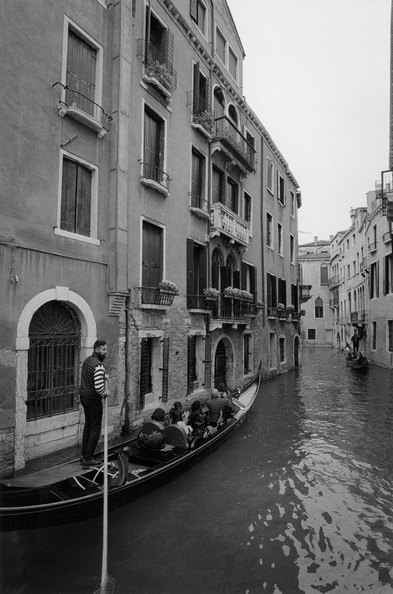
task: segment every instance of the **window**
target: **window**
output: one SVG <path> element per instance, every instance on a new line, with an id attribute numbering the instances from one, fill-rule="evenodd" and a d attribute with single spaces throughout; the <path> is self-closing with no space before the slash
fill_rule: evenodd
<path id="1" fill-rule="evenodd" d="M 205 211 L 207 208 L 205 197 L 205 158 L 193 147 L 192 152 L 191 184 L 191 206 Z"/>
<path id="2" fill-rule="evenodd" d="M 256 301 L 256 276 L 257 272 L 255 267 L 244 262 L 242 262 L 241 267 L 241 289 L 247 291 L 253 295 Z"/>
<path id="3" fill-rule="evenodd" d="M 279 340 L 279 345 L 280 361 L 281 363 L 285 362 L 286 357 L 285 354 L 285 339 L 284 337 L 280 337 Z"/>
<path id="4" fill-rule="evenodd" d="M 243 363 L 244 361 L 243 369 L 243 373 L 248 374 L 252 372 L 252 354 L 251 350 L 252 344 L 252 336 L 249 334 L 243 334 Z"/>
<path id="5" fill-rule="evenodd" d="M 268 314 L 272 313 L 268 310 L 277 306 L 277 281 L 276 276 L 267 273 L 267 300 Z"/>
<path id="6" fill-rule="evenodd" d="M 316 329 L 308 329 L 308 340 L 316 340 Z"/>
<path id="7" fill-rule="evenodd" d="M 294 257 L 295 248 L 294 250 L 295 244 L 294 236 L 290 235 L 290 261 L 293 265 L 294 261 Z"/>
<path id="8" fill-rule="evenodd" d="M 244 220 L 248 222 L 249 223 L 251 223 L 251 204 L 252 200 L 250 195 L 248 193 L 244 192 Z"/>
<path id="9" fill-rule="evenodd" d="M 286 284 L 286 280 L 282 279 L 283 278 L 278 278 L 278 302 L 284 305 L 285 306 L 287 305 Z"/>
<path id="10" fill-rule="evenodd" d="M 66 90 L 66 104 L 72 105 L 93 116 L 95 115 L 94 108 L 96 81 L 97 50 L 93 47 L 72 29 L 69 29 L 68 36 Z"/>
<path id="11" fill-rule="evenodd" d="M 140 45 L 140 54 L 144 56 L 144 61 L 145 69 L 144 76 L 148 83 L 153 84 L 160 93 L 164 95 L 167 99 L 176 87 L 176 74 L 173 68 L 174 34 L 166 27 L 162 23 L 151 10 L 148 6 L 146 9 L 146 23 L 145 40 L 139 40 L 139 43 L 144 45 L 144 49 Z"/>
<path id="12" fill-rule="evenodd" d="M 58 226 L 54 232 L 60 235 L 66 235 L 74 238 L 92 242 L 97 244 L 100 242 L 96 239 L 97 233 L 97 168 L 80 159 L 76 160 L 71 154 L 61 151 L 61 159 L 60 163 L 61 169 L 61 187 L 59 201 Z"/>
<path id="13" fill-rule="evenodd" d="M 224 176 L 223 172 L 213 165 L 212 178 L 212 202 L 215 203 L 217 202 L 224 203 L 224 191 L 223 193 L 224 185 Z"/>
<path id="14" fill-rule="evenodd" d="M 167 187 L 168 176 L 163 172 L 164 162 L 164 155 L 165 125 L 163 119 L 146 105 L 144 117 L 144 143 L 143 172 L 143 178 L 150 180 Z"/>
<path id="15" fill-rule="evenodd" d="M 64 304 L 57 301 L 51 301 L 40 307 L 33 316 L 29 328 L 28 375 L 27 380 L 27 420 L 32 420 L 64 413 L 78 409 L 79 354 L 80 342 L 80 326 L 77 318 L 73 310 Z"/>
<path id="16" fill-rule="evenodd" d="M 327 285 L 328 283 L 328 266 L 325 264 L 321 264 L 320 269 L 320 284 L 323 285 Z"/>
<path id="17" fill-rule="evenodd" d="M 225 59 L 226 55 L 226 40 L 217 27 L 216 32 L 216 51 L 217 55 L 223 64 L 227 63 Z"/>
<path id="18" fill-rule="evenodd" d="M 315 318 L 323 318 L 324 316 L 324 311 L 323 302 L 322 298 L 318 297 L 315 301 Z"/>
<path id="19" fill-rule="evenodd" d="M 203 114 L 207 111 L 211 111 L 210 94 L 210 88 L 208 79 L 200 69 L 200 63 L 198 62 L 194 64 L 193 75 L 193 115 Z"/>
<path id="20" fill-rule="evenodd" d="M 187 359 L 188 369 L 188 377 L 187 375 L 188 382 L 187 393 L 189 394 L 194 391 L 194 383 L 197 379 L 196 364 L 196 336 L 194 335 L 188 337 L 188 355 Z"/>
<path id="21" fill-rule="evenodd" d="M 291 216 L 295 217 L 295 195 L 293 191 L 291 189 L 290 192 L 290 212 Z"/>
<path id="22" fill-rule="evenodd" d="M 269 363 L 270 369 L 276 368 L 276 335 L 274 332 L 270 332 L 272 333 L 269 333 Z"/>
<path id="23" fill-rule="evenodd" d="M 379 269 L 378 262 L 373 262 L 370 267 L 369 284 L 369 289 L 370 293 L 369 294 L 370 298 L 379 297 Z"/>
<path id="24" fill-rule="evenodd" d="M 274 192 L 274 166 L 272 160 L 269 158 L 267 158 L 267 187 L 273 194 Z"/>
<path id="25" fill-rule="evenodd" d="M 200 244 L 189 238 L 187 241 L 187 290 L 188 306 L 191 308 L 203 308 L 204 303 L 200 302 L 201 298 L 203 301 L 203 291 L 207 286 L 207 249 L 205 245 Z"/>
<path id="26" fill-rule="evenodd" d="M 235 80 L 237 80 L 237 73 L 238 61 L 237 57 L 231 48 L 229 48 L 229 55 L 228 66 L 229 72 L 234 79 Z"/>
<path id="27" fill-rule="evenodd" d="M 163 278 L 163 229 L 146 221 L 143 221 L 142 236 L 142 286 L 145 287 L 157 288 L 160 282 Z"/>
<path id="28" fill-rule="evenodd" d="M 283 229 L 281 224 L 279 223 L 278 222 L 277 229 L 277 250 L 279 255 L 283 255 L 283 246 L 282 237 Z"/>
<path id="29" fill-rule="evenodd" d="M 393 350 L 393 320 L 387 320 L 388 330 L 388 351 L 392 352 Z"/>
<path id="30" fill-rule="evenodd" d="M 202 33 L 206 33 L 205 32 L 206 6 L 199 0 L 190 0 L 190 14 L 192 19 L 197 25 L 202 32 Z"/>
<path id="31" fill-rule="evenodd" d="M 375 321 L 373 321 L 372 324 L 372 334 L 371 341 L 372 345 L 371 348 L 372 350 L 376 350 L 377 340 L 377 326 Z"/>
<path id="32" fill-rule="evenodd" d="M 238 185 L 235 181 L 228 177 L 227 182 L 227 193 L 228 191 L 227 200 L 227 205 L 230 210 L 235 213 L 238 214 Z"/>
<path id="33" fill-rule="evenodd" d="M 268 247 L 273 248 L 273 218 L 271 214 L 267 212 L 266 229 L 266 244 Z"/>
<path id="34" fill-rule="evenodd" d="M 285 185 L 284 178 L 278 172 L 278 198 L 279 202 L 283 205 L 285 205 Z"/>
<path id="35" fill-rule="evenodd" d="M 384 265 L 384 295 L 389 294 L 393 292 L 393 258 L 392 254 L 388 254 L 390 255 L 385 256 Z"/>

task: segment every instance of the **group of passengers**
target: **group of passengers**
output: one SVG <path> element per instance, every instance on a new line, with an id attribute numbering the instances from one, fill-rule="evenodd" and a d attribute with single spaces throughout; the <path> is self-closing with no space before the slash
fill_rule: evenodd
<path id="1" fill-rule="evenodd" d="M 157 427 L 162 429 L 166 426 L 171 425 L 177 425 L 183 428 L 186 433 L 189 440 L 205 434 L 209 434 L 215 431 L 218 426 L 225 424 L 230 417 L 234 413 L 234 409 L 231 398 L 230 393 L 225 384 L 220 384 L 218 389 L 213 389 L 211 396 L 204 402 L 204 406 L 200 400 L 195 400 L 191 406 L 191 410 L 184 411 L 181 402 L 175 401 L 169 412 L 169 424 L 166 420 L 166 415 L 164 409 L 158 407 L 152 414 L 151 419 L 157 423 Z"/>

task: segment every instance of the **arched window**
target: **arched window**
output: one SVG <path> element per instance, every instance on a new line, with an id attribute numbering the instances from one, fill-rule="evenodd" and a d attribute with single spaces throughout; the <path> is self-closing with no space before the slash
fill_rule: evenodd
<path id="1" fill-rule="evenodd" d="M 325 264 L 321 264 L 320 269 L 320 284 L 323 285 L 327 285 L 328 283 L 328 266 Z"/>
<path id="2" fill-rule="evenodd" d="M 230 104 L 228 110 L 228 114 L 229 118 L 233 121 L 237 128 L 238 122 L 238 117 L 236 109 L 233 104 Z"/>
<path id="3" fill-rule="evenodd" d="M 236 267 L 236 264 L 234 259 L 230 254 L 227 259 L 227 265 L 226 263 L 227 273 L 227 286 L 231 286 L 239 288 L 238 284 L 235 277 L 236 277 L 235 271 Z"/>
<path id="4" fill-rule="evenodd" d="M 315 318 L 322 318 L 324 317 L 324 313 L 323 302 L 322 298 L 318 297 L 317 297 L 315 301 Z"/>
<path id="5" fill-rule="evenodd" d="M 29 335 L 30 345 L 28 355 L 27 404 L 27 420 L 31 420 L 64 413 L 78 408 L 77 396 L 78 390 L 80 335 L 80 324 L 73 310 L 64 303 L 56 301 L 49 301 L 37 310 L 32 318 L 29 329 Z"/>
<path id="6" fill-rule="evenodd" d="M 222 257 L 220 252 L 218 249 L 214 249 L 212 255 L 212 287 L 220 291 L 220 271 L 223 264 L 222 261 Z"/>

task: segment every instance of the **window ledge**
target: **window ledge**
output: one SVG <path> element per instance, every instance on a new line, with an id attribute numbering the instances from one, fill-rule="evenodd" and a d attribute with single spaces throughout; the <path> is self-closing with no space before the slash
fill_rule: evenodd
<path id="1" fill-rule="evenodd" d="M 151 304 L 144 304 L 140 303 L 139 305 L 139 309 L 152 310 L 160 311 L 164 311 L 169 307 L 171 307 L 169 305 Z"/>
<path id="2" fill-rule="evenodd" d="M 164 186 L 158 182 L 155 181 L 141 176 L 140 180 L 142 184 L 155 190 L 159 193 L 161 193 L 166 198 L 169 194 L 169 190 Z"/>
<path id="3" fill-rule="evenodd" d="M 190 206 L 190 210 L 193 214 L 199 218 L 207 220 L 210 220 L 210 214 L 207 212 L 199 208 Z"/>
<path id="4" fill-rule="evenodd" d="M 101 241 L 99 239 L 82 235 L 63 230 L 57 227 L 54 228 L 54 233 L 57 235 L 69 238 L 74 240 L 92 244 L 95 245 L 100 245 Z"/>
<path id="5" fill-rule="evenodd" d="M 213 139 L 212 138 L 212 134 L 209 133 L 202 125 L 197 123 L 191 122 L 191 127 L 198 131 L 209 140 Z"/>
<path id="6" fill-rule="evenodd" d="M 160 82 L 157 77 L 153 76 L 149 76 L 148 74 L 144 73 L 142 76 L 143 81 L 156 87 L 159 91 L 166 99 L 169 103 L 171 100 L 171 92 L 162 84 Z"/>
<path id="7" fill-rule="evenodd" d="M 83 111 L 76 107 L 64 105 L 65 104 L 60 103 L 58 107 L 59 116 L 64 117 L 67 115 L 76 120 L 82 123 L 97 133 L 98 138 L 103 138 L 108 131 L 101 123 L 101 122 L 92 116 Z"/>

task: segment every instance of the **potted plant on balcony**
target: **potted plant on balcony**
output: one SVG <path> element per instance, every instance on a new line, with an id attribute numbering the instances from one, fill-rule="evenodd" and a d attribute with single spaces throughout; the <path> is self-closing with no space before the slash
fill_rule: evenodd
<path id="1" fill-rule="evenodd" d="M 193 119 L 194 124 L 203 126 L 211 135 L 214 121 L 214 118 L 212 112 L 206 110 L 206 111 L 195 113 Z"/>
<path id="2" fill-rule="evenodd" d="M 237 298 L 237 299 L 241 298 L 241 290 L 230 286 L 224 289 L 224 297 L 229 298 Z"/>
<path id="3" fill-rule="evenodd" d="M 162 305 L 171 305 L 173 302 L 175 296 L 179 294 L 176 284 L 168 280 L 162 280 L 159 284 L 159 303 Z"/>
<path id="4" fill-rule="evenodd" d="M 287 307 L 287 311 L 291 318 L 292 320 L 293 318 L 293 316 L 295 309 L 294 305 L 290 304 Z"/>
<path id="5" fill-rule="evenodd" d="M 284 318 L 287 317 L 287 314 L 285 305 L 282 303 L 278 303 L 277 308 L 278 317 L 280 318 Z"/>
<path id="6" fill-rule="evenodd" d="M 219 299 L 220 291 L 212 287 L 207 287 L 209 288 L 205 288 L 203 292 L 206 299 L 206 300 L 211 301 L 216 301 Z"/>
<path id="7" fill-rule="evenodd" d="M 246 301 L 252 301 L 253 299 L 253 295 L 249 292 L 245 290 L 242 290 L 241 293 L 241 298 Z"/>

